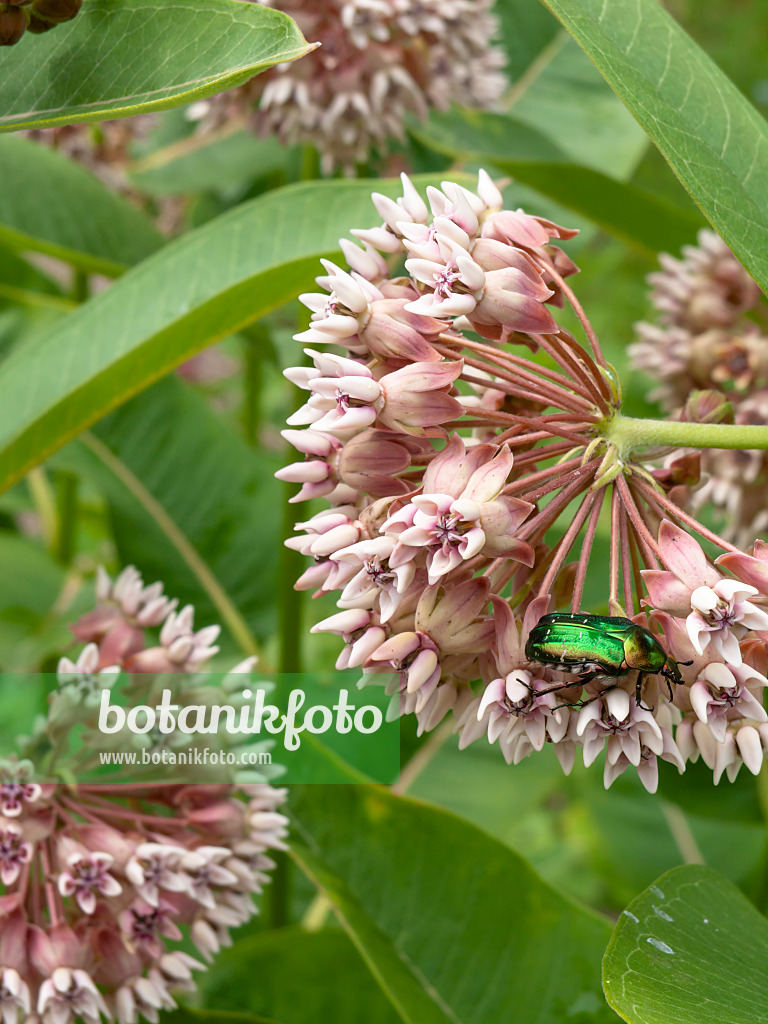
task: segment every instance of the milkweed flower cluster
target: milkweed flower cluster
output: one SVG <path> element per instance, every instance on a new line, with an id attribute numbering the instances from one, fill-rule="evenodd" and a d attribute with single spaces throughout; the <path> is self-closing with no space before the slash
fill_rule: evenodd
<path id="1" fill-rule="evenodd" d="M 389 139 L 404 137 L 404 118 L 409 113 L 423 119 L 430 108 L 447 109 L 453 101 L 476 107 L 491 107 L 506 86 L 503 51 L 490 45 L 498 26 L 491 12 L 492 0 L 258 0 L 291 16 L 308 40 L 322 45 L 297 63 L 281 65 L 233 91 L 193 107 L 205 130 L 237 117 L 257 102 L 259 108 L 251 115 L 255 128 L 263 134 L 274 132 L 285 142 L 311 144 L 319 150 L 326 173 L 337 167 L 353 169 L 356 162 L 365 161 L 372 145 L 383 151 Z"/>
<path id="2" fill-rule="evenodd" d="M 193 610 L 165 597 L 161 583 L 146 586 L 135 569 L 127 568 L 113 581 L 101 572 L 98 584 L 99 605 L 71 627 L 76 636 L 88 642 L 76 659 L 62 658 L 48 716 L 22 744 L 22 755 L 0 762 L 0 987 L 0 1012 L 4 1021 L 40 1021 L 44 1024 L 99 1024 L 102 1020 L 133 1024 L 143 1018 L 156 1024 L 160 1011 L 175 1007 L 173 991 L 194 992 L 194 977 L 230 940 L 230 931 L 248 921 L 256 911 L 252 900 L 269 880 L 273 851 L 286 849 L 287 819 L 279 811 L 286 793 L 265 781 L 246 784 L 175 784 L 139 780 L 133 768 L 130 781 L 56 784 L 35 779 L 56 777 L 61 740 L 76 723 L 88 729 L 100 689 L 119 685 L 121 673 L 139 673 L 143 692 L 152 686 L 153 672 L 194 672 L 213 655 L 218 627 L 194 628 Z M 146 647 L 146 631 L 159 627 L 159 642 Z"/>
<path id="3" fill-rule="evenodd" d="M 683 770 L 687 761 L 703 758 L 718 781 L 724 772 L 732 779 L 743 764 L 756 773 L 768 746 L 768 721 L 762 706 L 768 633 L 768 547 L 758 544 L 750 556 L 697 522 L 676 500 L 691 473 L 686 454 L 642 462 L 611 433 L 621 405 L 621 386 L 567 280 L 578 269 L 558 245 L 575 232 L 521 210 L 506 210 L 497 185 L 482 171 L 474 192 L 449 181 L 428 190 L 426 203 L 405 175 L 400 199 L 372 196 L 382 222 L 339 241 L 349 269 L 325 261 L 319 292 L 301 296 L 311 313 L 309 328 L 295 337 L 304 344 L 308 363 L 285 372 L 307 395 L 283 435 L 302 457 L 278 472 L 279 479 L 302 485 L 293 502 L 324 498 L 329 506 L 298 522 L 289 546 L 313 559 L 296 588 L 337 595 L 338 611 L 312 628 L 337 635 L 344 644 L 336 666 L 362 669 L 361 684 L 384 683 L 396 714 L 415 713 L 421 733 L 452 714 L 462 747 L 486 736 L 512 764 L 551 743 L 566 772 L 579 752 L 588 765 L 604 750 L 606 786 L 631 765 L 649 790 L 656 789 L 659 758 Z M 607 611 L 650 632 L 679 665 L 676 687 L 649 674 L 636 701 L 637 671 L 607 676 L 598 661 L 579 672 L 530 657 L 529 634 L 544 615 L 564 606 L 579 613 L 588 572 L 606 572 L 590 559 L 601 522 L 610 530 Z M 588 347 L 556 323 L 555 314 L 567 300 L 581 321 Z M 714 563 L 694 536 L 724 552 Z"/>
<path id="4" fill-rule="evenodd" d="M 700 231 L 697 246 L 684 246 L 682 260 L 661 253 L 661 270 L 649 275 L 652 302 L 657 314 L 656 322 L 637 324 L 638 340 L 629 350 L 633 363 L 660 384 L 650 395 L 672 413 L 682 412 L 693 389 L 723 393 L 710 396 L 711 415 L 732 417 L 737 424 L 760 424 L 768 421 L 768 337 L 759 322 L 765 323 L 766 305 L 759 288 L 718 235 L 708 229 Z M 703 450 L 688 483 L 692 509 L 711 503 L 723 514 L 725 537 L 744 546 L 768 528 L 765 494 L 768 483 L 768 463 L 765 452 L 745 450 Z"/>

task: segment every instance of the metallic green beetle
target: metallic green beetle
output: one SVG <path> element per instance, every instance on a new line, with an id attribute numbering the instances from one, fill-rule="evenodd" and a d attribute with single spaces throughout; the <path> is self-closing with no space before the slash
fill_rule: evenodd
<path id="1" fill-rule="evenodd" d="M 525 649 L 526 657 L 579 675 L 580 686 L 600 675 L 618 677 L 634 670 L 638 671 L 636 690 L 636 703 L 640 705 L 644 675 L 661 674 L 666 680 L 671 693 L 671 684 L 682 682 L 677 661 L 668 655 L 657 639 L 646 629 L 626 618 L 577 613 L 555 613 L 543 616 L 531 631 Z M 568 683 L 552 689 L 568 688 Z"/>

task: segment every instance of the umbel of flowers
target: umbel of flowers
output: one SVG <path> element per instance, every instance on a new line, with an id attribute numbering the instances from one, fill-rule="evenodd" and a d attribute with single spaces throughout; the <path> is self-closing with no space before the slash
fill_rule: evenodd
<path id="1" fill-rule="evenodd" d="M 349 270 L 326 261 L 319 292 L 301 297 L 312 313 L 309 329 L 298 335 L 310 363 L 285 372 L 308 395 L 283 434 L 303 457 L 276 475 L 302 485 L 294 501 L 324 498 L 328 506 L 301 522 L 288 545 L 313 559 L 296 588 L 337 593 L 339 611 L 313 628 L 338 635 L 344 644 L 337 665 L 362 669 L 362 683 L 384 682 L 399 713 L 415 713 L 421 730 L 431 730 L 451 712 L 463 747 L 486 735 L 512 764 L 551 743 L 567 772 L 578 753 L 588 765 L 604 750 L 606 786 L 631 765 L 649 790 L 656 789 L 659 757 L 680 769 L 700 756 L 719 778 L 734 778 L 743 763 L 756 774 L 768 745 L 768 717 L 762 707 L 768 633 L 768 546 L 758 542 L 748 555 L 700 524 L 684 506 L 697 468 L 695 452 L 675 452 L 660 463 L 634 454 L 643 438 L 620 413 L 621 386 L 567 280 L 577 269 L 558 244 L 575 233 L 522 210 L 504 210 L 502 194 L 483 171 L 475 192 L 449 182 L 428 190 L 426 204 L 404 175 L 402 198 L 372 197 L 382 222 L 340 242 Z M 560 608 L 578 613 L 599 523 L 610 528 L 609 564 L 590 567 L 605 578 L 605 603 L 610 615 L 630 618 L 652 633 L 682 673 L 675 687 L 649 675 L 635 700 L 636 672 L 585 679 L 527 656 L 528 636 L 541 617 Z M 705 394 L 690 398 L 684 428 L 703 431 L 722 398 Z M 554 319 L 567 301 L 581 322 L 588 345 L 581 344 Z"/>
<path id="2" fill-rule="evenodd" d="M 40 764 L 46 764 L 45 776 L 55 776 L 57 743 L 76 723 L 88 727 L 101 689 L 116 686 L 121 673 L 139 674 L 145 693 L 154 672 L 192 673 L 214 655 L 218 626 L 194 630 L 192 606 L 178 611 L 159 583 L 146 587 L 136 570 L 128 567 L 114 582 L 101 572 L 98 586 L 99 606 L 72 626 L 76 636 L 88 642 L 75 662 L 62 657 L 48 718 L 23 745 L 29 757 L 0 762 L 0 1015 L 5 1024 L 26 1020 L 49 1024 L 98 1023 L 102 1020 L 133 1024 L 141 1018 L 157 1023 L 159 1012 L 176 1006 L 172 993 L 195 991 L 194 975 L 230 940 L 230 932 L 256 913 L 252 898 L 260 893 L 274 865 L 270 852 L 284 849 L 287 820 L 278 810 L 286 794 L 268 783 L 172 785 L 161 781 L 85 784 L 39 784 Z M 147 631 L 160 626 L 159 642 L 146 647 Z M 194 957 L 181 946 L 191 943 L 199 953 Z"/>
<path id="3" fill-rule="evenodd" d="M 425 118 L 430 108 L 447 109 L 452 102 L 484 108 L 492 106 L 505 87 L 503 50 L 490 44 L 497 32 L 497 19 L 491 14 L 492 0 L 339 0 L 250 0 L 285 12 L 295 20 L 308 40 L 320 46 L 299 62 L 279 66 L 251 80 L 245 86 L 194 106 L 193 112 L 201 117 L 203 131 L 246 116 L 260 133 L 277 133 L 284 142 L 314 145 L 320 153 L 325 173 L 339 167 L 350 169 L 367 158 L 371 145 L 383 151 L 390 139 L 403 139 L 406 114 Z"/>

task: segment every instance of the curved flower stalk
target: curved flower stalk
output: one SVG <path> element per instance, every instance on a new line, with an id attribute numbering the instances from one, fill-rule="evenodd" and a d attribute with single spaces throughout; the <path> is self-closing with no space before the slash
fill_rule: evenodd
<path id="1" fill-rule="evenodd" d="M 269 880 L 272 851 L 284 849 L 288 820 L 278 811 L 287 793 L 267 783 L 183 785 L 141 780 L 135 768 L 123 783 L 39 784 L 35 777 L 56 777 L 63 740 L 74 724 L 90 729 L 101 689 L 120 686 L 119 673 L 191 672 L 214 654 L 218 626 L 195 629 L 191 605 L 178 612 L 159 583 L 147 586 L 132 566 L 112 581 L 101 571 L 97 584 L 98 608 L 82 617 L 71 629 L 86 645 L 75 660 L 62 657 L 47 719 L 21 744 L 26 756 L 0 762 L 0 927 L 0 1008 L 4 1021 L 41 1021 L 45 1024 L 157 1021 L 161 1010 L 174 1008 L 173 992 L 194 992 L 196 975 L 230 939 L 230 932 L 255 914 L 253 899 Z M 146 695 L 154 676 L 143 674 L 132 679 L 138 693 Z M 159 628 L 159 643 L 146 647 L 146 630 Z M 249 671 L 252 659 L 234 671 Z M 186 686 L 201 688 L 192 676 Z M 198 955 L 186 951 L 191 941 Z"/>
<path id="2" fill-rule="evenodd" d="M 294 501 L 323 497 L 331 507 L 297 524 L 299 535 L 286 543 L 314 560 L 296 588 L 337 593 L 339 611 L 312 628 L 338 635 L 344 644 L 337 666 L 362 668 L 361 685 L 382 681 L 393 698 L 393 714 L 416 713 L 420 731 L 430 730 L 452 712 L 464 746 L 486 735 L 512 764 L 552 743 L 566 772 L 579 753 L 589 765 L 605 750 L 605 785 L 632 766 L 650 791 L 656 789 L 659 758 L 683 770 L 687 760 L 701 756 L 719 777 L 733 778 L 743 764 L 756 773 L 768 744 L 768 724 L 762 708 L 768 634 L 768 557 L 760 544 L 750 556 L 702 525 L 679 503 L 696 468 L 694 455 L 679 452 L 662 463 L 634 453 L 646 440 L 621 413 L 621 387 L 567 279 L 578 270 L 558 245 L 574 232 L 520 210 L 504 210 L 501 193 L 483 171 L 473 192 L 446 181 L 423 201 L 405 175 L 401 199 L 372 196 L 383 223 L 351 233 L 360 243 L 340 242 L 350 270 L 325 262 L 319 292 L 301 297 L 312 313 L 309 329 L 298 336 L 315 366 L 287 370 L 287 377 L 312 393 L 284 435 L 302 457 L 276 475 L 302 486 Z M 588 572 L 605 575 L 608 614 L 631 619 L 650 632 L 680 666 L 675 688 L 647 674 L 636 702 L 637 671 L 608 675 L 596 664 L 587 676 L 531 659 L 526 653 L 527 636 L 542 616 L 560 607 L 580 612 Z M 570 303 L 585 330 L 586 346 L 556 324 L 557 306 Z M 592 554 L 599 528 L 610 533 L 608 567 L 594 564 Z M 709 431 L 706 400 L 687 411 Z M 724 553 L 713 562 L 697 539 Z"/>
<path id="3" fill-rule="evenodd" d="M 690 393 L 698 388 L 711 394 L 697 397 L 697 404 L 710 418 L 729 419 L 738 424 L 765 424 L 768 420 L 768 339 L 764 330 L 767 308 L 758 287 L 718 235 L 708 229 L 700 231 L 698 246 L 684 246 L 682 260 L 661 253 L 662 270 L 649 275 L 652 303 L 657 313 L 657 322 L 637 324 L 638 340 L 629 350 L 634 364 L 660 383 L 649 397 L 662 403 L 667 410 L 688 419 Z M 714 450 L 701 453 L 700 464 L 688 482 L 690 507 L 695 510 L 710 502 L 721 511 L 727 538 L 744 547 L 768 528 L 765 494 L 768 483 L 768 461 L 763 450 Z"/>
<path id="4" fill-rule="evenodd" d="M 404 119 L 409 113 L 423 119 L 430 108 L 447 109 L 453 101 L 476 107 L 491 107 L 507 85 L 501 70 L 505 60 L 502 50 L 489 45 L 498 30 L 491 0 L 341 0 L 251 0 L 283 11 L 295 19 L 307 39 L 322 45 L 295 66 L 281 64 L 238 89 L 194 105 L 193 114 L 201 119 L 201 130 L 210 130 L 228 121 L 249 118 L 260 133 L 276 132 L 284 142 L 315 145 L 321 155 L 323 170 L 328 174 L 337 166 L 352 172 L 355 164 L 365 160 L 372 146 L 384 151 L 390 139 L 404 139 Z"/>

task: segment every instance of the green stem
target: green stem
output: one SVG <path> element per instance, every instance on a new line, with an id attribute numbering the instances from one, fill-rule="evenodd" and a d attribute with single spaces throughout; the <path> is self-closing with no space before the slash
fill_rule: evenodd
<path id="1" fill-rule="evenodd" d="M 78 477 L 70 472 L 62 472 L 58 475 L 56 500 L 57 510 L 57 526 L 53 543 L 53 554 L 64 565 L 70 565 L 76 551 L 76 540 L 78 513 Z"/>
<path id="2" fill-rule="evenodd" d="M 262 323 L 256 323 L 243 330 L 244 384 L 243 424 L 246 440 L 253 446 L 258 446 L 260 429 L 263 417 L 264 370 L 265 359 L 271 341 L 268 329 Z"/>
<path id="3" fill-rule="evenodd" d="M 634 418 L 616 414 L 605 426 L 603 436 L 615 445 L 621 457 L 628 458 L 634 449 L 641 447 L 654 446 L 749 450 L 768 449 L 768 425 L 744 425 L 696 423 Z"/>
<path id="4" fill-rule="evenodd" d="M 299 553 L 281 545 L 278 576 L 279 585 L 278 610 L 280 637 L 280 646 L 278 670 L 283 673 L 296 673 L 302 671 L 302 625 L 304 598 L 304 592 L 295 590 L 293 584 L 305 567 L 305 558 Z M 282 522 L 282 538 L 293 536 L 297 512 L 295 506 L 288 502 L 288 498 L 295 490 L 294 485 L 285 485 L 284 490 Z"/>
<path id="5" fill-rule="evenodd" d="M 290 923 L 290 897 L 292 864 L 284 851 L 278 851 L 272 855 L 276 865 L 272 875 L 271 883 L 267 891 L 267 923 L 272 930 L 283 927 Z"/>
<path id="6" fill-rule="evenodd" d="M 78 268 L 75 268 L 71 297 L 75 303 L 80 304 L 84 302 L 88 299 L 90 292 L 89 276 L 86 272 Z"/>

